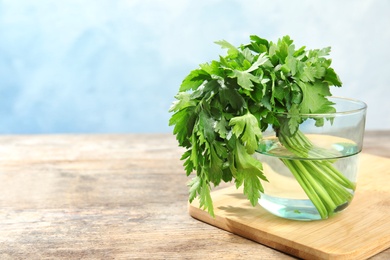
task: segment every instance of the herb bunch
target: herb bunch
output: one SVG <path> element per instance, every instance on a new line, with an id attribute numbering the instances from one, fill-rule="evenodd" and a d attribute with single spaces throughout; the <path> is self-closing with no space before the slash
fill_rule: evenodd
<path id="1" fill-rule="evenodd" d="M 339 77 L 331 67 L 331 59 L 327 59 L 331 48 L 308 50 L 303 46 L 297 49 L 289 36 L 282 37 L 275 43 L 253 35 L 249 43 L 236 47 L 224 40 L 215 42 L 228 51 L 226 55 L 207 63 L 202 64 L 186 76 L 181 85 L 175 101 L 170 109 L 173 114 L 169 122 L 180 146 L 186 149 L 182 157 L 187 176 L 196 174 L 189 183 L 189 200 L 199 197 L 200 206 L 214 216 L 213 205 L 210 193 L 213 186 L 217 186 L 222 182 L 234 181 L 237 188 L 243 185 L 243 192 L 252 205 L 256 205 L 263 189 L 261 181 L 268 181 L 262 170 L 262 163 L 252 156 L 258 147 L 263 132 L 271 125 L 282 139 L 283 143 L 289 148 L 287 141 L 292 140 L 300 133 L 298 127 L 305 120 L 297 115 L 301 113 L 330 113 L 335 111 L 333 104 L 326 98 L 331 95 L 330 86 L 342 86 Z M 281 112 L 288 113 L 288 120 L 281 120 L 276 115 Z M 324 123 L 317 118 L 316 125 L 320 126 Z M 324 218 L 331 209 L 325 209 Z M 318 202 L 313 201 L 317 208 Z"/>

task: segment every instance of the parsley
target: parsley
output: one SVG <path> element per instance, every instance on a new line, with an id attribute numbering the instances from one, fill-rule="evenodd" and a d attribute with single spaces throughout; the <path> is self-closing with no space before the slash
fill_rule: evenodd
<path id="1" fill-rule="evenodd" d="M 261 163 L 252 156 L 258 147 L 264 130 L 271 124 L 278 134 L 280 141 L 286 148 L 303 157 L 312 144 L 298 129 L 303 120 L 298 113 L 322 113 L 336 111 L 327 97 L 331 95 L 329 86 L 341 86 L 340 79 L 331 67 L 331 60 L 327 58 L 331 48 L 308 50 L 304 47 L 297 49 L 289 36 L 284 36 L 275 43 L 252 35 L 249 43 L 236 47 L 224 40 L 215 43 L 227 50 L 227 54 L 207 63 L 201 64 L 198 69 L 191 71 L 182 83 L 170 110 L 173 114 L 169 122 L 180 146 L 186 149 L 182 157 L 187 177 L 195 172 L 195 176 L 189 183 L 189 200 L 199 197 L 201 207 L 214 215 L 210 190 L 222 182 L 234 181 L 237 188 L 243 185 L 243 191 L 252 205 L 256 205 L 263 189 L 261 181 L 268 181 L 263 172 Z M 353 185 L 334 169 L 331 162 L 325 161 L 321 163 L 284 161 L 315 205 L 323 218 L 327 217 L 346 193 L 332 189 L 331 195 L 327 194 L 326 185 L 334 184 L 343 187 L 353 187 Z M 309 175 L 310 170 L 324 173 L 324 177 L 314 179 Z M 289 115 L 287 120 L 281 120 L 274 115 L 278 112 L 285 112 Z M 319 126 L 324 123 L 320 120 L 315 123 Z"/>

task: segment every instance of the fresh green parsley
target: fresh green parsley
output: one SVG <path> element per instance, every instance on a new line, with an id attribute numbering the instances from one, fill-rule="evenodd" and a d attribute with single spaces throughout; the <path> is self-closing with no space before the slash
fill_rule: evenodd
<path id="1" fill-rule="evenodd" d="M 262 181 L 268 181 L 262 170 L 262 164 L 252 156 L 258 147 L 264 130 L 271 124 L 277 132 L 282 144 L 298 153 L 304 154 L 306 147 L 311 145 L 298 129 L 302 121 L 298 114 L 334 112 L 333 104 L 326 98 L 331 95 L 330 86 L 342 86 L 339 77 L 331 67 L 331 61 L 328 57 L 331 48 L 308 50 L 304 47 L 296 48 L 290 36 L 285 36 L 276 42 L 272 42 L 253 35 L 249 43 L 236 47 L 224 40 L 215 43 L 227 50 L 227 54 L 207 63 L 202 64 L 185 77 L 176 96 L 176 100 L 170 109 L 173 114 L 169 122 L 180 146 L 186 149 L 182 157 L 187 175 L 196 174 L 189 184 L 189 201 L 199 197 L 200 206 L 214 216 L 213 205 L 210 190 L 222 182 L 234 181 L 237 188 L 243 185 L 243 192 L 252 205 L 256 205 L 263 189 Z M 334 199 L 328 197 L 318 198 L 313 190 L 318 182 L 308 183 L 304 182 L 304 188 L 324 219 L 332 212 Z M 323 165 L 311 165 L 309 161 L 308 165 L 287 165 L 299 181 L 301 177 L 296 169 L 300 167 L 322 171 L 329 170 L 334 172 L 333 168 L 322 169 Z M 287 122 L 282 122 L 275 117 L 275 112 L 287 112 L 289 116 Z M 317 126 L 324 124 L 318 119 Z M 347 186 L 352 185 L 343 179 Z M 336 191 L 334 196 L 339 196 Z"/>

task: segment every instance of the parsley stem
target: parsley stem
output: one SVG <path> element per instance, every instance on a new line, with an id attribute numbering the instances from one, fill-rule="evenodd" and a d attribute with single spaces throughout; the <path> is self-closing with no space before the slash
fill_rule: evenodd
<path id="1" fill-rule="evenodd" d="M 296 163 L 301 166 L 300 167 L 301 172 L 308 180 L 316 193 L 317 193 L 321 200 L 324 204 L 328 211 L 328 212 L 337 207 L 331 199 L 329 195 L 319 179 L 314 177 L 319 175 L 313 175 L 313 174 L 309 172 L 309 168 L 307 165 L 308 161 L 300 161 L 298 160 L 293 162 Z"/>
<path id="2" fill-rule="evenodd" d="M 330 172 L 327 164 L 318 163 L 315 161 L 306 164 L 306 167 L 312 171 L 310 172 L 315 173 L 311 175 L 320 181 L 322 186 L 326 188 L 327 192 L 337 206 L 345 203 L 346 198 L 348 200 L 352 198 L 352 196 L 342 183 L 339 182 L 330 175 L 328 173 Z"/>
<path id="3" fill-rule="evenodd" d="M 301 167 L 300 169 L 298 161 L 294 161 L 286 159 L 281 159 L 284 163 L 290 170 L 309 198 L 313 203 L 317 209 L 322 219 L 326 218 L 327 214 L 327 210 L 325 206 L 317 193 L 308 179 L 303 173 Z"/>
<path id="4" fill-rule="evenodd" d="M 332 157 L 332 153 L 324 149 L 314 146 L 311 142 L 299 129 L 293 136 L 287 136 L 280 132 L 279 137 L 280 142 L 291 152 L 299 158 L 285 158 L 281 160 L 289 169 L 318 211 L 323 220 L 334 214 L 338 207 L 351 200 L 352 196 L 349 190 L 355 190 L 355 184 L 349 180 L 339 171 L 332 164 L 336 161 Z M 316 158 L 325 158 L 323 159 L 314 159 Z"/>

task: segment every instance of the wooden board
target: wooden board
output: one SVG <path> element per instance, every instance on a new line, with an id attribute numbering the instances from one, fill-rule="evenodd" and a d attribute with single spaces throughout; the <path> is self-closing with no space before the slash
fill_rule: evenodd
<path id="1" fill-rule="evenodd" d="M 351 205 L 343 212 L 327 220 L 306 222 L 283 219 L 270 214 L 260 206 L 252 207 L 240 190 L 230 187 L 212 192 L 216 218 L 210 217 L 207 212 L 200 209 L 197 200 L 189 205 L 189 212 L 191 216 L 212 225 L 294 256 L 307 259 L 365 259 L 378 253 L 390 247 L 390 159 L 366 154 L 362 154 L 357 190 Z"/>

